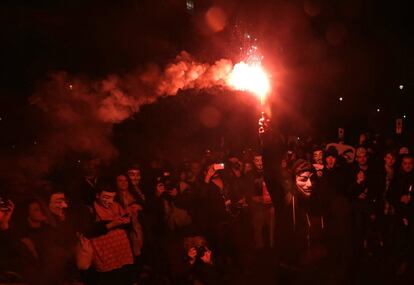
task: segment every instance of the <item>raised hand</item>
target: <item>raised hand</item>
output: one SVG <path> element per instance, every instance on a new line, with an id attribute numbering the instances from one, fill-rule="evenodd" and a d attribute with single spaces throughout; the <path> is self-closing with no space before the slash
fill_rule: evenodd
<path id="1" fill-rule="evenodd" d="M 270 121 L 266 114 L 263 111 L 262 113 L 258 123 L 259 127 L 258 132 L 260 133 L 258 134 L 263 134 L 267 132 L 269 128 L 269 123 Z"/>

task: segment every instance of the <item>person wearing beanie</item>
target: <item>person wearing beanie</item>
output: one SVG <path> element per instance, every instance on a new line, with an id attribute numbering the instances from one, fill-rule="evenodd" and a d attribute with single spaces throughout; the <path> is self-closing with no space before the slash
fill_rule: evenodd
<path id="1" fill-rule="evenodd" d="M 324 214 L 321 199 L 314 189 L 314 180 L 316 176 L 311 163 L 303 159 L 296 160 L 292 166 L 291 186 L 287 189 L 284 185 L 280 167 L 283 157 L 284 149 L 281 143 L 272 141 L 267 131 L 262 137 L 264 178 L 276 212 L 275 221 L 276 234 L 275 241 L 276 260 L 278 265 L 277 276 L 279 284 L 301 284 L 305 282 L 318 283 L 324 279 L 327 271 L 325 267 L 327 255 Z"/>

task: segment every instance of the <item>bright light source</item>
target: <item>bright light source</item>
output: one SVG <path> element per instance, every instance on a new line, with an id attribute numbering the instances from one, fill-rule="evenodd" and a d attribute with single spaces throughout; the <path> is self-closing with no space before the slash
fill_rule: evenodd
<path id="1" fill-rule="evenodd" d="M 380 112 L 380 108 L 377 108 L 377 112 Z"/>
<path id="2" fill-rule="evenodd" d="M 399 89 L 402 90 L 403 90 L 404 86 L 405 85 L 399 85 Z"/>
<path id="3" fill-rule="evenodd" d="M 407 116 L 405 115 L 403 115 L 404 120 Z"/>
<path id="4" fill-rule="evenodd" d="M 339 97 L 339 101 L 343 101 L 343 97 Z"/>
<path id="5" fill-rule="evenodd" d="M 232 87 L 237 90 L 252 92 L 260 98 L 262 103 L 266 95 L 270 90 L 270 82 L 268 77 L 266 73 L 262 67 L 259 63 L 252 64 L 248 64 L 244 62 L 240 62 L 235 65 L 230 75 L 228 80 L 228 84 Z"/>

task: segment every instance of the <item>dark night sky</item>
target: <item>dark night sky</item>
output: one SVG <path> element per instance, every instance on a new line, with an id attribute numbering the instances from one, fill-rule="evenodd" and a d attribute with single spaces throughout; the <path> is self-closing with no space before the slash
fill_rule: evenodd
<path id="1" fill-rule="evenodd" d="M 245 31 L 257 37 L 264 56 L 264 63 L 272 73 L 277 81 L 279 97 L 284 101 L 282 111 L 289 115 L 294 122 L 307 122 L 306 126 L 332 131 L 337 125 L 379 129 L 392 126 L 395 118 L 405 114 L 407 124 L 414 116 L 412 99 L 414 83 L 413 29 L 409 25 L 411 16 L 407 1 L 344 0 L 298 1 L 245 0 L 211 1 L 194 0 L 195 8 L 192 12 L 186 10 L 186 0 L 120 0 L 116 1 L 72 0 L 10 1 L 0 3 L 2 73 L 0 87 L 0 128 L 2 135 L 1 146 L 7 148 L 22 141 L 33 140 L 37 134 L 36 110 L 27 103 L 29 97 L 48 73 L 61 70 L 94 78 L 99 78 L 112 73 L 127 73 L 152 62 L 163 66 L 182 50 L 187 50 L 200 61 L 212 62 L 220 58 L 238 59 L 238 48 L 243 44 L 240 35 Z M 213 33 L 204 29 L 203 22 L 205 12 L 213 5 L 220 5 L 226 13 L 227 25 L 221 32 Z M 403 92 L 398 88 L 400 84 L 404 85 Z M 344 101 L 339 103 L 338 97 L 343 97 Z"/>

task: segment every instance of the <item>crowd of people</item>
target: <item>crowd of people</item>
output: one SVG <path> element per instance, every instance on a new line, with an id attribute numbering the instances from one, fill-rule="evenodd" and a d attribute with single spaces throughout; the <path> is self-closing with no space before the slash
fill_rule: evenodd
<path id="1" fill-rule="evenodd" d="M 414 180 L 414 158 L 408 145 L 381 144 L 362 135 L 359 143 L 353 146 L 338 144 L 292 143 L 267 129 L 261 138 L 261 147 L 256 150 L 249 149 L 239 153 L 232 151 L 206 151 L 200 158 L 173 164 L 159 158 L 142 167 L 135 162 L 103 172 L 101 160 L 95 156 L 82 160 L 81 173 L 66 173 L 65 178 L 54 179 L 39 191 L 33 191 L 23 199 L 12 199 L 10 193 L 2 193 L 0 204 L 0 282 L 23 282 L 27 284 L 261 284 L 297 284 L 305 282 L 312 284 L 412 284 L 414 272 L 414 204 L 411 197 Z"/>

